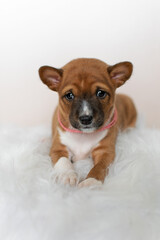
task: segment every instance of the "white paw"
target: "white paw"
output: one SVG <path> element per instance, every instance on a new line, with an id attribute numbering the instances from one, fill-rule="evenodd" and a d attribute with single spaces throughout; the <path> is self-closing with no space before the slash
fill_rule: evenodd
<path id="1" fill-rule="evenodd" d="M 100 187 L 102 186 L 102 182 L 98 180 L 97 180 L 94 178 L 90 178 L 86 179 L 77 185 L 80 187 L 90 187 L 94 188 L 97 187 L 95 188 Z"/>
<path id="2" fill-rule="evenodd" d="M 76 185 L 78 181 L 78 177 L 76 172 L 75 172 L 72 164 L 69 159 L 68 159 L 64 157 L 62 157 L 62 159 L 61 157 L 55 165 L 54 168 L 54 179 L 56 183 L 63 184 L 68 184 L 72 186 Z"/>
<path id="3" fill-rule="evenodd" d="M 67 172 L 66 172 L 59 174 L 55 176 L 55 182 L 61 184 L 66 184 L 64 185 L 68 184 L 72 186 L 75 186 L 76 185 L 78 181 L 77 174 L 73 171 L 69 171 Z"/>

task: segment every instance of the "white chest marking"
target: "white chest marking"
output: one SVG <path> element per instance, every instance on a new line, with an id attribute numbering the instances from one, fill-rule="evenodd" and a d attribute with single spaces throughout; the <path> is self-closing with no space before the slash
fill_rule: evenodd
<path id="1" fill-rule="evenodd" d="M 107 134 L 108 133 L 108 129 L 105 130 L 101 132 L 90 133 L 86 134 L 76 133 L 64 132 L 59 129 L 58 128 L 59 132 L 62 145 L 63 143 L 66 147 L 67 146 L 69 153 L 73 160 L 73 161 L 82 160 L 83 160 L 89 157 L 91 154 L 92 149 L 96 147 L 98 145 L 99 141 L 103 139 Z"/>

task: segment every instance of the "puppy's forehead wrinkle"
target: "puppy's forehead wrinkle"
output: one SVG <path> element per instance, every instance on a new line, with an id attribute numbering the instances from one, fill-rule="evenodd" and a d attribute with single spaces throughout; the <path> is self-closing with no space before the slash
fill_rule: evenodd
<path id="1" fill-rule="evenodd" d="M 89 84 L 91 86 L 96 83 L 102 83 L 106 85 L 107 86 L 112 89 L 113 87 L 111 82 L 107 74 L 106 74 L 102 72 L 98 72 L 92 73 L 93 72 L 84 73 L 80 72 L 76 73 L 71 72 L 73 73 L 69 74 L 68 74 L 64 76 L 64 83 L 70 84 L 74 84 L 77 87 L 83 87 Z"/>

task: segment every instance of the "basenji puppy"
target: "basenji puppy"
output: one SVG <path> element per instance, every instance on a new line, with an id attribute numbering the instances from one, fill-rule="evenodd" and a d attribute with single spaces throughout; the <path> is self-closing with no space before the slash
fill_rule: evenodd
<path id="1" fill-rule="evenodd" d="M 85 186 L 100 185 L 103 183 L 109 168 L 115 157 L 115 149 L 116 139 L 119 131 L 122 131 L 127 128 L 135 126 L 137 113 L 134 105 L 131 99 L 127 96 L 119 94 L 115 94 L 116 89 L 125 83 L 131 76 L 133 67 L 131 62 L 122 62 L 111 66 L 97 59 L 81 58 L 70 61 L 63 67 L 59 69 L 48 66 L 42 66 L 39 70 L 39 74 L 42 81 L 45 84 L 52 90 L 58 92 L 59 96 L 59 102 L 53 117 L 52 130 L 52 145 L 50 151 L 50 155 L 53 162 L 57 181 L 63 184 L 78 185 L 81 187 Z M 73 162 L 85 159 L 89 157 L 92 158 L 94 165 L 88 174 L 85 180 L 78 183 L 77 173 L 74 169 Z"/>

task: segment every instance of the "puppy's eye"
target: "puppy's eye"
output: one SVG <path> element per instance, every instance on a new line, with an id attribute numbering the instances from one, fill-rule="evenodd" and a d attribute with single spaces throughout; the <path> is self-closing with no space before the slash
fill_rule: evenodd
<path id="1" fill-rule="evenodd" d="M 108 93 L 102 90 L 97 90 L 96 95 L 98 98 L 103 99 L 106 97 L 107 94 Z"/>
<path id="2" fill-rule="evenodd" d="M 68 92 L 65 96 L 65 97 L 68 101 L 72 101 L 74 98 L 74 96 L 72 92 Z"/>

